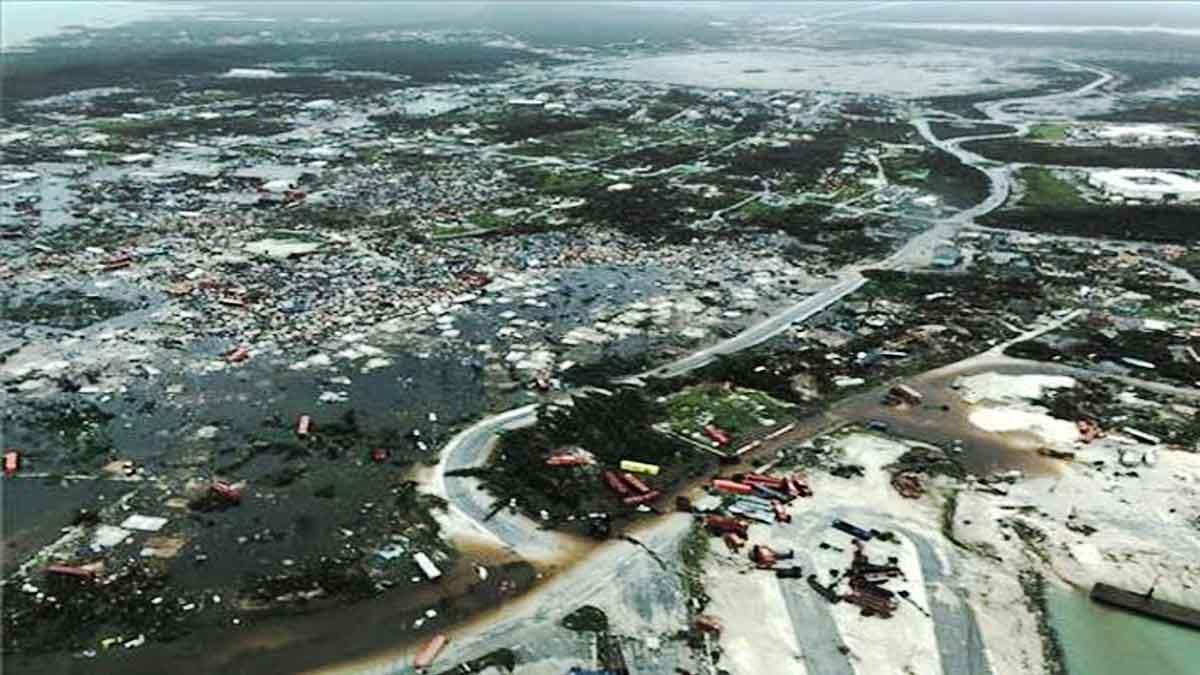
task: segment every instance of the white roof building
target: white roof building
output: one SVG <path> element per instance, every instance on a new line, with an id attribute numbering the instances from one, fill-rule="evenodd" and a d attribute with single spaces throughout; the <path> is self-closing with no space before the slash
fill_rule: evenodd
<path id="1" fill-rule="evenodd" d="M 1176 201 L 1183 202 L 1200 201 L 1200 182 L 1181 175 L 1165 171 L 1141 169 L 1118 169 L 1092 172 L 1087 181 L 1107 194 L 1133 199 L 1156 201 Z"/>

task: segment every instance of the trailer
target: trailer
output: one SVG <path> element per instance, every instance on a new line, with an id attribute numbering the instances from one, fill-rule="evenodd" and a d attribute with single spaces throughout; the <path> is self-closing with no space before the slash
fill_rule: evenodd
<path id="1" fill-rule="evenodd" d="M 621 470 L 627 472 L 638 473 L 652 476 L 656 476 L 661 471 L 658 465 L 639 462 L 631 460 L 621 460 L 620 465 Z"/>
<path id="2" fill-rule="evenodd" d="M 430 581 L 434 581 L 442 576 L 442 572 L 424 552 L 418 552 L 413 555 L 414 560 L 421 570 Z"/>
<path id="3" fill-rule="evenodd" d="M 563 454 L 554 455 L 546 459 L 546 465 L 558 467 L 565 466 L 584 466 L 592 463 L 587 457 L 576 454 L 565 453 Z"/>
<path id="4" fill-rule="evenodd" d="M 651 492 L 651 488 L 644 482 L 632 474 L 628 473 L 621 474 L 621 479 L 635 491 L 643 495 Z"/>
<path id="5" fill-rule="evenodd" d="M 720 491 L 735 494 L 747 495 L 753 493 L 753 487 L 739 482 L 723 479 L 715 479 L 711 483 L 712 487 Z"/>
<path id="6" fill-rule="evenodd" d="M 773 477 L 755 473 L 748 473 L 740 476 L 734 476 L 739 480 L 746 483 L 757 484 L 774 490 L 786 489 L 785 480 L 781 478 Z"/>
<path id="7" fill-rule="evenodd" d="M 644 504 L 653 501 L 661 496 L 661 492 L 656 490 L 645 493 L 623 498 L 623 504 L 632 506 Z"/>
<path id="8" fill-rule="evenodd" d="M 308 415 L 301 415 L 298 420 L 296 430 L 296 435 L 302 438 L 309 435 L 311 428 L 311 417 Z"/>
<path id="9" fill-rule="evenodd" d="M 611 471 L 607 471 L 603 473 L 603 478 L 608 487 L 620 497 L 627 497 L 630 493 L 629 487 L 624 483 L 616 472 Z"/>
<path id="10" fill-rule="evenodd" d="M 710 530 L 717 533 L 724 533 L 731 532 L 739 535 L 743 537 L 747 536 L 748 527 L 747 523 L 739 519 L 725 516 L 713 515 L 708 515 L 705 520 L 706 527 Z"/>
<path id="11" fill-rule="evenodd" d="M 810 587 L 830 603 L 835 604 L 841 601 L 841 596 L 834 591 L 832 587 L 821 584 L 817 579 L 816 574 L 810 574 L 806 579 Z"/>
<path id="12" fill-rule="evenodd" d="M 11 450 L 4 453 L 3 473 L 6 477 L 10 477 L 16 473 L 20 467 L 20 454 L 16 451 Z"/>
<path id="13" fill-rule="evenodd" d="M 230 504 L 240 504 L 242 496 L 241 491 L 231 484 L 221 481 L 214 481 L 210 486 L 210 492 L 217 497 Z"/>
<path id="14" fill-rule="evenodd" d="M 858 527 L 839 519 L 832 522 L 832 527 L 862 541 L 869 541 L 874 537 L 873 533 Z"/>
<path id="15" fill-rule="evenodd" d="M 429 668 L 448 642 L 448 637 L 444 634 L 438 634 L 429 640 L 421 649 L 414 658 L 413 664 L 415 668 L 421 670 Z"/>
<path id="16" fill-rule="evenodd" d="M 80 567 L 58 564 L 54 564 L 46 567 L 45 572 L 50 575 L 68 576 L 89 581 L 95 580 L 96 574 L 93 570 Z"/>
<path id="17" fill-rule="evenodd" d="M 703 433 L 714 442 L 719 447 L 723 447 L 729 445 L 733 438 L 725 431 L 712 424 L 703 426 Z"/>

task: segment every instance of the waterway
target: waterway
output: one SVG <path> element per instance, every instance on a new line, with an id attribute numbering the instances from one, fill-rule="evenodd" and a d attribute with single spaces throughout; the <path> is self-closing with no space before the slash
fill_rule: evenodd
<path id="1" fill-rule="evenodd" d="M 1082 590 L 1055 589 L 1048 594 L 1048 601 L 1051 624 L 1057 632 L 1063 648 L 1068 675 L 1129 675 L 1134 672 L 1149 675 L 1193 675 L 1200 671 L 1200 632 L 1093 603 Z"/>

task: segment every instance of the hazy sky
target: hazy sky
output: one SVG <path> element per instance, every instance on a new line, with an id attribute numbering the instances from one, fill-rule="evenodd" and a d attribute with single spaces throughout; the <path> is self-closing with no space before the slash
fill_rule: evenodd
<path id="1" fill-rule="evenodd" d="M 709 2 L 695 1 L 654 3 L 638 0 L 624 4 L 677 11 L 746 16 L 759 13 L 784 14 L 849 22 L 874 22 L 1058 26 L 1086 26 L 1200 28 L 1200 2 L 1043 2 L 1031 0 L 1012 2 L 770 2 L 727 0 Z M 398 24 L 415 18 L 460 17 L 478 12 L 486 3 L 492 13 L 508 4 L 511 10 L 527 15 L 541 6 L 549 13 L 561 13 L 570 2 L 521 3 L 520 9 L 507 2 L 482 3 L 477 1 L 432 3 L 386 2 L 218 2 L 200 0 L 194 4 L 177 2 L 50 1 L 0 0 L 0 43 L 6 48 L 20 47 L 33 38 L 53 34 L 70 25 L 105 27 L 163 15 L 184 15 L 198 11 L 198 6 L 230 13 L 243 12 L 253 15 L 352 17 L 395 17 Z"/>

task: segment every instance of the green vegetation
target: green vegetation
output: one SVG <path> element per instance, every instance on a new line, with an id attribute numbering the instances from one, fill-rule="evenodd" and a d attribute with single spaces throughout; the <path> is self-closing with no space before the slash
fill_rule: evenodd
<path id="1" fill-rule="evenodd" d="M 126 138 L 170 138 L 204 136 L 214 134 L 268 136 L 286 132 L 292 129 L 290 124 L 258 116 L 229 116 L 212 119 L 191 118 L 115 119 L 98 120 L 92 123 L 96 131 Z"/>
<path id="2" fill-rule="evenodd" d="M 934 135 L 940 139 L 950 139 L 968 136 L 1008 133 L 1014 131 L 1010 125 L 982 123 L 932 122 L 930 128 Z"/>
<path id="3" fill-rule="evenodd" d="M 479 229 L 495 230 L 508 228 L 519 222 L 520 215 L 507 216 L 499 215 L 491 211 L 484 211 L 474 214 L 469 217 L 470 222 Z"/>
<path id="4" fill-rule="evenodd" d="M 685 390 L 670 399 L 667 405 L 670 427 L 674 432 L 687 436 L 701 435 L 704 425 L 712 424 L 735 436 L 779 422 L 788 416 L 788 406 L 759 391 L 743 389 L 728 389 L 721 385 L 710 384 L 695 386 Z"/>
<path id="5" fill-rule="evenodd" d="M 72 330 L 77 330 L 135 309 L 136 305 L 101 296 L 88 294 L 74 289 L 65 289 L 46 294 L 30 296 L 21 303 L 11 296 L 0 305 L 0 314 L 5 320 L 20 323 L 30 323 Z"/>
<path id="6" fill-rule="evenodd" d="M 465 673 L 474 673 L 482 671 L 490 667 L 498 668 L 506 672 L 512 672 L 516 669 L 517 659 L 516 654 L 510 649 L 505 648 L 496 650 L 476 659 L 458 665 L 451 669 L 438 673 L 438 675 L 461 675 Z"/>
<path id="7" fill-rule="evenodd" d="M 881 162 L 885 170 L 896 182 L 938 195 L 949 205 L 958 208 L 967 208 L 984 200 L 990 191 L 987 175 L 981 171 L 963 163 L 949 153 L 936 149 L 928 149 L 922 152 L 907 152 L 903 154 L 882 157 Z"/>
<path id="8" fill-rule="evenodd" d="M 786 180 L 789 185 L 796 187 L 813 187 L 830 167 L 838 166 L 852 139 L 846 134 L 831 133 L 824 134 L 812 141 L 794 142 L 783 147 L 763 146 L 745 151 L 733 158 L 728 167 L 729 172 L 737 175 L 758 176 Z"/>
<path id="9" fill-rule="evenodd" d="M 964 549 L 968 548 L 965 544 L 958 539 L 954 531 L 954 520 L 956 515 L 959 492 L 958 490 L 952 490 L 946 495 L 942 504 L 941 517 L 941 532 L 944 538 L 955 546 Z"/>
<path id="10" fill-rule="evenodd" d="M 687 480 L 704 475 L 716 466 L 716 458 L 656 431 L 652 426 L 667 415 L 664 407 L 651 399 L 639 388 L 619 387 L 610 396 L 601 394 L 577 395 L 572 406 L 545 406 L 539 412 L 536 426 L 504 432 L 488 466 L 460 471 L 458 475 L 477 475 L 502 504 L 514 498 L 522 509 L 534 515 L 545 509 L 551 516 L 550 525 L 573 527 L 587 526 L 587 519 L 561 521 L 565 516 L 588 512 L 629 512 L 605 486 L 601 475 L 604 470 L 616 469 L 620 461 L 627 459 L 660 465 L 660 474 L 646 479 L 655 489 L 667 491 Z M 591 453 L 597 461 L 594 465 L 571 467 L 548 467 L 545 460 L 565 446 L 579 446 Z"/>
<path id="11" fill-rule="evenodd" d="M 1088 203 L 1082 198 L 1074 185 L 1068 181 L 1060 177 L 1052 170 L 1039 167 L 1026 167 L 1021 170 L 1020 178 L 1025 188 L 1025 192 L 1020 203 L 1023 207 L 1042 208 L 1067 207 L 1083 206 Z"/>
<path id="12" fill-rule="evenodd" d="M 588 172 L 568 171 L 558 172 L 539 170 L 530 172 L 520 178 L 522 183 L 532 186 L 539 194 L 564 197 L 587 197 L 605 188 L 613 182 L 598 172 Z"/>
<path id="13" fill-rule="evenodd" d="M 1026 569 L 1019 572 L 1018 578 L 1025 595 L 1026 607 L 1036 616 L 1039 634 L 1042 640 L 1042 648 L 1046 671 L 1047 675 L 1063 675 L 1067 672 L 1060 640 L 1056 630 L 1049 621 L 1047 598 L 1047 583 L 1042 573 L 1031 569 Z"/>
<path id="14" fill-rule="evenodd" d="M 1150 103 L 1140 107 L 1082 117 L 1081 119 L 1129 123 L 1200 124 L 1200 99 L 1193 97 Z"/>
<path id="15" fill-rule="evenodd" d="M 1070 127 L 1066 124 L 1039 124 L 1032 127 L 1029 132 L 1028 137 L 1035 140 L 1058 142 L 1065 140 Z"/>
<path id="16" fill-rule="evenodd" d="M 608 629 L 608 622 L 606 614 L 602 609 L 589 605 L 584 605 L 562 618 L 562 625 L 569 630 L 580 632 L 590 631 L 595 632 L 601 632 Z"/>
<path id="17" fill-rule="evenodd" d="M 996 161 L 1058 166 L 1102 167 L 1115 168 L 1171 168 L 1190 169 L 1196 167 L 1196 145 L 1187 145 L 1160 147 L 1084 146 L 1049 143 L 1025 140 L 993 139 L 965 142 L 963 148 Z"/>
<path id="18" fill-rule="evenodd" d="M 1071 236 L 1181 244 L 1200 242 L 1200 231 L 1194 225 L 1200 218 L 1200 208 L 1185 206 L 1096 205 L 1077 207 L 1048 207 L 1006 209 L 990 213 L 977 219 L 984 226 Z"/>
<path id="19" fill-rule="evenodd" d="M 683 591 L 693 605 L 690 609 L 700 612 L 709 600 L 703 581 L 704 574 L 703 569 L 704 562 L 710 553 L 711 539 L 700 520 L 696 520 L 680 544 L 679 555 L 682 566 L 679 577 Z"/>

